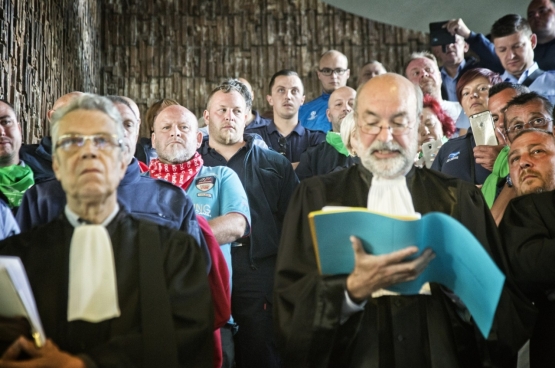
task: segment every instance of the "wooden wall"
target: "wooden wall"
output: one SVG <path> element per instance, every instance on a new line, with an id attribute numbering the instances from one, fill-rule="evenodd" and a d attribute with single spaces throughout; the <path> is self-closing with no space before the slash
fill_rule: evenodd
<path id="1" fill-rule="evenodd" d="M 13 104 L 23 129 L 23 141 L 29 143 L 35 142 L 48 132 L 46 113 L 58 97 L 73 90 L 99 92 L 100 42 L 100 6 L 96 0 L 0 0 L 0 72 L 0 97 Z"/>
<path id="2" fill-rule="evenodd" d="M 255 93 L 254 107 L 262 111 L 269 108 L 265 99 L 269 79 L 274 72 L 284 68 L 294 68 L 304 81 L 307 102 L 322 93 L 315 71 L 321 53 L 329 49 L 341 50 L 349 58 L 351 73 L 349 85 L 355 86 L 358 67 L 367 60 L 379 59 L 393 71 L 400 71 L 409 53 L 427 48 L 426 35 L 378 23 L 336 9 L 316 0 L 225 0 L 221 1 L 205 0 L 104 0 L 102 17 L 103 45 L 101 84 L 101 93 L 124 95 L 134 99 L 144 113 L 150 104 L 163 97 L 174 98 L 190 109 L 198 116 L 204 109 L 207 96 L 213 87 L 228 77 L 243 77 L 250 81 Z M 142 134 L 149 135 L 143 123 Z"/>

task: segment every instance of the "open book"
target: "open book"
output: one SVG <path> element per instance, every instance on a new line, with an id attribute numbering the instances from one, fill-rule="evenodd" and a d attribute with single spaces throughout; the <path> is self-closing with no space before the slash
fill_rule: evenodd
<path id="1" fill-rule="evenodd" d="M 428 213 L 420 219 L 396 218 L 371 212 L 364 208 L 336 208 L 332 210 L 311 212 L 309 218 L 318 266 L 323 275 L 350 274 L 354 268 L 354 252 L 349 238 L 352 234 L 360 239 L 366 252 L 377 255 L 386 254 L 413 245 L 419 248 L 419 254 L 426 248 L 430 248 L 435 252 L 436 256 L 418 278 L 412 281 L 392 285 L 389 290 L 403 294 L 417 294 L 426 282 L 440 283 L 453 291 L 465 303 L 485 338 L 489 334 L 504 282 L 505 277 L 476 238 L 461 224 L 450 216 L 440 213 Z"/>
<path id="2" fill-rule="evenodd" d="M 18 257 L 4 256 L 0 256 L 0 315 L 7 318 L 16 317 L 26 317 L 30 324 L 32 329 L 31 331 L 36 347 L 42 347 L 46 341 L 45 335 L 28 279 L 23 265 L 21 261 Z"/>

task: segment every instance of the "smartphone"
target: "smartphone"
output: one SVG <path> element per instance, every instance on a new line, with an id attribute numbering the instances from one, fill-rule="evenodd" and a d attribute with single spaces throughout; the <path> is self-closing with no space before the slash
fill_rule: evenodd
<path id="1" fill-rule="evenodd" d="M 476 145 L 499 145 L 495 133 L 495 128 L 492 116 L 490 111 L 486 111 L 476 114 L 470 116 L 469 119 L 473 134 Z"/>
<path id="2" fill-rule="evenodd" d="M 431 168 L 433 162 L 438 153 L 439 149 L 442 145 L 442 143 L 441 139 L 440 139 L 433 141 L 424 143 L 421 148 L 422 150 L 422 154 L 424 161 L 424 163 L 428 169 Z"/>
<path id="3" fill-rule="evenodd" d="M 456 42 L 455 36 L 449 33 L 446 28 L 441 27 L 449 21 L 444 21 L 442 22 L 435 22 L 429 23 L 430 35 L 430 46 L 435 46 L 448 45 Z"/>

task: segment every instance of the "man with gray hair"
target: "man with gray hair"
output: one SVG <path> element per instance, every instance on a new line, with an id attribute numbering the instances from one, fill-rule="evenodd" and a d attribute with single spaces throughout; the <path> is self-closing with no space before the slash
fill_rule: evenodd
<path id="1" fill-rule="evenodd" d="M 372 78 L 358 92 L 354 108 L 357 127 L 355 146 L 362 163 L 341 171 L 304 180 L 293 195 L 287 213 L 278 255 L 275 288 L 276 321 L 280 349 L 286 366 L 353 367 L 482 367 L 477 332 L 463 305 L 437 284 L 430 284 L 431 293 L 423 292 L 417 295 L 392 295 L 383 290 L 392 285 L 415 279 L 435 257 L 429 249 L 421 251 L 412 246 L 384 255 L 367 254 L 356 237 L 351 237 L 355 260 L 354 271 L 348 275 L 320 275 L 307 214 L 328 206 L 365 207 L 374 212 L 403 216 L 440 212 L 454 217 L 471 231 L 491 254 L 498 254 L 495 224 L 479 190 L 473 185 L 431 170 L 415 168 L 413 163 L 417 148 L 419 119 L 422 108 L 422 92 L 407 79 L 395 74 L 385 74 Z M 517 350 L 526 339 L 512 332 L 502 335 L 521 339 L 512 344 L 498 341 L 496 347 L 508 357 L 515 358 Z"/>
<path id="2" fill-rule="evenodd" d="M 298 181 L 289 161 L 279 153 L 256 146 L 253 137 L 244 133 L 245 120 L 252 101 L 250 94 L 243 84 L 235 80 L 229 80 L 216 87 L 208 97 L 204 118 L 209 130 L 209 137 L 205 139 L 199 151 L 206 166 L 226 166 L 234 170 L 239 177 L 247 195 L 252 221 L 250 235 L 238 240 L 231 249 L 233 274 L 232 305 L 232 314 L 239 328 L 234 340 L 237 367 L 281 367 L 280 360 L 276 350 L 272 316 L 273 312 L 272 303 L 273 283 L 277 250 L 281 233 L 281 229 L 289 199 Z"/>
<path id="3" fill-rule="evenodd" d="M 470 125 L 467 116 L 462 112 L 462 108 L 459 102 L 455 101 L 443 100 L 441 91 L 442 85 L 442 79 L 437 62 L 436 57 L 428 51 L 411 53 L 404 69 L 406 77 L 414 84 L 419 86 L 424 94 L 428 94 L 435 98 L 440 104 L 443 110 L 456 122 L 457 126 L 456 136 L 460 136 L 465 135 Z"/>
<path id="4" fill-rule="evenodd" d="M 21 352 L 31 357 L 29 362 L 48 366 L 97 367 L 128 366 L 166 367 L 187 366 L 212 367 L 212 307 L 203 258 L 196 243 L 190 235 L 132 217 L 118 206 L 116 189 L 125 172 L 127 164 L 122 145 L 123 135 L 122 117 L 112 103 L 104 97 L 85 94 L 54 114 L 52 119 L 53 169 L 66 194 L 67 204 L 62 215 L 46 225 L 0 242 L 0 254 L 20 257 L 26 269 L 46 335 L 47 344 L 38 350 L 28 338 L 20 337 L 4 353 L 0 362 L 8 364 L 22 358 Z"/>

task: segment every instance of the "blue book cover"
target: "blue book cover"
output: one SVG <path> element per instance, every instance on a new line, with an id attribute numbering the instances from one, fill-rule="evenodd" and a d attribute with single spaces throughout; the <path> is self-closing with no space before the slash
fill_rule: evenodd
<path id="1" fill-rule="evenodd" d="M 354 252 L 349 238 L 356 235 L 361 241 L 367 253 L 377 255 L 386 254 L 413 245 L 419 248 L 418 256 L 425 248 L 430 248 L 435 252 L 436 256 L 418 278 L 412 281 L 393 285 L 387 289 L 402 294 L 418 294 L 423 284 L 430 282 L 442 284 L 451 290 L 464 302 L 482 333 L 486 339 L 489 334 L 505 278 L 503 274 L 476 238 L 460 223 L 448 215 L 434 212 L 424 215 L 421 219 L 393 217 L 371 212 L 364 208 L 345 208 L 339 209 L 311 212 L 309 218 L 317 261 L 321 274 L 327 275 L 342 274 L 350 274 L 354 268 Z"/>

